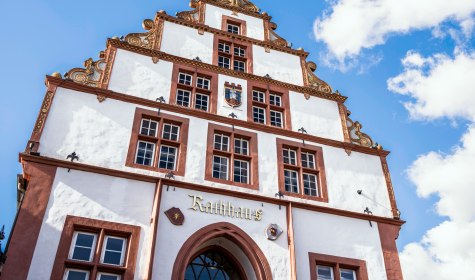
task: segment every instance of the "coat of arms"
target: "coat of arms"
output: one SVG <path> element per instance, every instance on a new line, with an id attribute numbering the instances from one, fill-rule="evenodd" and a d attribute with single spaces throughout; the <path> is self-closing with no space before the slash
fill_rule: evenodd
<path id="1" fill-rule="evenodd" d="M 227 82 L 225 84 L 225 100 L 228 105 L 232 107 L 237 107 L 241 106 L 242 102 L 242 89 L 241 85 L 236 85 L 233 83 L 231 84 Z"/>

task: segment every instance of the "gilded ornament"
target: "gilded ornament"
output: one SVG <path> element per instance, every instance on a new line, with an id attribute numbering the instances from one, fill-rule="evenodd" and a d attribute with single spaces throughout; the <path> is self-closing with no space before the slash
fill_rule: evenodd
<path id="1" fill-rule="evenodd" d="M 212 2 L 232 7 L 239 8 L 245 10 L 249 12 L 257 13 L 261 10 L 258 7 L 249 1 L 247 0 L 210 0 L 210 2 Z"/>
<path id="2" fill-rule="evenodd" d="M 357 121 L 358 122 L 352 122 L 354 121 L 349 118 L 349 116 L 351 114 L 348 110 L 347 125 L 348 129 L 350 138 L 350 141 L 355 144 L 365 147 L 370 147 L 368 148 L 374 147 L 374 143 L 370 136 L 362 132 L 361 131 L 361 130 L 363 126 Z"/>
<path id="3" fill-rule="evenodd" d="M 313 62 L 307 62 L 306 65 L 307 79 L 308 83 L 307 85 L 318 90 L 322 92 L 331 94 L 332 90 L 330 86 L 325 82 L 316 76 L 314 72 L 316 71 L 317 67 L 317 65 Z"/>
<path id="4" fill-rule="evenodd" d="M 129 44 L 150 49 L 154 49 L 161 36 L 162 29 L 163 25 L 157 23 L 150 19 L 144 19 L 142 26 L 144 30 L 149 31 L 144 33 L 133 33 L 129 34 L 125 37 L 125 41 Z"/>
<path id="5" fill-rule="evenodd" d="M 272 43 L 280 47 L 290 47 L 291 45 L 290 43 L 278 35 L 277 34 L 275 31 L 277 28 L 277 24 L 273 22 L 270 22 L 269 25 L 269 38 Z"/>
<path id="6" fill-rule="evenodd" d="M 89 86 L 99 87 L 99 81 L 106 66 L 106 63 L 104 59 L 99 60 L 94 62 L 92 58 L 88 58 L 84 63 L 84 68 L 75 68 L 69 71 L 64 77 L 70 79 L 77 83 Z"/>
<path id="7" fill-rule="evenodd" d="M 62 78 L 62 75 L 58 72 L 54 72 L 54 74 L 53 72 L 51 76 L 57 78 Z"/>
<path id="8" fill-rule="evenodd" d="M 190 7 L 194 9 L 195 10 L 189 11 L 185 11 L 176 13 L 177 18 L 187 21 L 195 23 L 199 23 L 200 21 L 200 10 L 201 6 L 199 5 L 198 1 L 192 0 L 190 3 Z"/>

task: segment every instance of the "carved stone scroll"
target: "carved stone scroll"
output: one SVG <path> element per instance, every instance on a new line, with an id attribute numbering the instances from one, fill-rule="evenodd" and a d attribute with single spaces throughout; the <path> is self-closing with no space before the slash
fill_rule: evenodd
<path id="1" fill-rule="evenodd" d="M 291 44 L 286 40 L 279 36 L 275 31 L 277 28 L 277 24 L 273 22 L 270 22 L 269 25 L 269 40 L 274 44 L 281 47 L 291 47 Z"/>
<path id="2" fill-rule="evenodd" d="M 316 71 L 317 67 L 317 65 L 313 62 L 306 62 L 305 69 L 304 69 L 306 73 L 306 78 L 307 86 L 309 86 L 323 92 L 332 94 L 332 90 L 330 86 L 325 82 L 316 76 L 314 72 Z"/>
<path id="3" fill-rule="evenodd" d="M 362 132 L 361 131 L 361 130 L 363 126 L 357 121 L 355 122 L 349 118 L 350 113 L 348 110 L 347 125 L 351 142 L 358 145 L 365 147 L 373 147 L 374 143 L 370 136 Z"/>
<path id="4" fill-rule="evenodd" d="M 202 15 L 201 17 L 202 12 L 201 9 L 203 9 L 205 5 L 200 4 L 199 1 L 191 0 L 190 5 L 191 8 L 195 8 L 191 11 L 185 11 L 176 13 L 177 18 L 188 21 L 194 23 L 205 23 L 203 22 L 202 21 Z"/>
<path id="5" fill-rule="evenodd" d="M 127 35 L 124 40 L 128 43 L 132 45 L 149 49 L 159 49 L 159 44 L 161 40 L 161 36 L 163 31 L 163 23 L 160 21 L 154 21 L 150 19 L 145 19 L 142 25 L 143 29 L 149 31 L 144 33 L 132 33 Z"/>
<path id="6" fill-rule="evenodd" d="M 213 2 L 229 6 L 243 9 L 250 12 L 259 13 L 260 9 L 255 5 L 249 1 L 247 0 L 212 0 L 209 2 Z"/>
<path id="7" fill-rule="evenodd" d="M 65 74 L 65 78 L 70 79 L 75 82 L 81 84 L 94 87 L 99 87 L 101 77 L 106 67 L 105 59 L 101 59 L 97 61 L 93 61 L 93 59 L 89 57 L 84 63 L 84 68 L 74 68 Z M 101 57 L 104 58 L 103 52 L 101 52 Z"/>

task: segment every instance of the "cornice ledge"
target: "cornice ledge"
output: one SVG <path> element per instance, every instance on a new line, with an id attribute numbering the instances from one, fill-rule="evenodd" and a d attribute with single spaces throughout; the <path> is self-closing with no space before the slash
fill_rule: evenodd
<path id="1" fill-rule="evenodd" d="M 63 160 L 41 156 L 36 156 L 25 153 L 19 153 L 19 162 L 23 164 L 27 162 L 42 164 L 99 174 L 135 180 L 144 182 L 155 183 L 161 180 L 164 186 L 169 185 L 199 191 L 227 195 L 240 198 L 253 200 L 280 205 L 287 206 L 291 203 L 293 207 L 319 212 L 349 217 L 364 220 L 370 220 L 375 222 L 402 226 L 406 221 L 379 216 L 368 215 L 360 213 L 344 210 L 300 202 L 290 201 L 283 200 L 263 195 L 240 192 L 207 186 L 204 186 L 182 181 L 177 181 L 165 178 L 163 173 L 163 177 L 146 175 L 137 173 L 113 169 Z"/>
<path id="2" fill-rule="evenodd" d="M 257 76 L 253 74 L 237 72 L 229 69 L 225 69 L 217 66 L 198 61 L 192 60 L 155 50 L 148 49 L 129 44 L 126 42 L 115 39 L 108 39 L 107 45 L 144 55 L 161 59 L 172 62 L 178 62 L 192 66 L 199 67 L 217 72 L 225 75 L 267 83 L 273 84 L 296 92 L 330 100 L 341 103 L 344 103 L 347 99 L 347 97 L 318 90 L 314 88 L 294 85 L 265 77 Z"/>
<path id="3" fill-rule="evenodd" d="M 198 110 L 194 110 L 180 106 L 164 103 L 157 102 L 150 100 L 108 90 L 76 83 L 70 80 L 64 80 L 60 78 L 51 76 L 46 76 L 46 84 L 95 95 L 101 95 L 113 99 L 153 108 L 165 110 L 181 114 L 215 121 L 234 125 L 237 127 L 242 127 L 255 130 L 292 138 L 299 139 L 320 144 L 363 153 L 382 157 L 386 157 L 391 152 L 377 149 L 331 139 L 324 138 L 313 135 L 303 134 L 298 132 L 275 127 L 271 127 L 242 120 L 234 119 Z"/>
<path id="4" fill-rule="evenodd" d="M 215 0 L 200 0 L 199 2 L 216 6 L 233 11 L 245 14 L 251 16 L 259 18 L 266 20 L 270 20 L 272 17 L 267 14 L 266 12 L 260 13 L 257 11 L 252 11 L 236 6 L 231 6 L 233 5 L 223 3 L 223 1 L 219 2 Z"/>

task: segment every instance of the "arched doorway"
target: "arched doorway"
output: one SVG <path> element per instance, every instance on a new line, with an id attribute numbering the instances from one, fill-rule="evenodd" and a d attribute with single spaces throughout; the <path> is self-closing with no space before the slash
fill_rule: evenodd
<path id="1" fill-rule="evenodd" d="M 230 241 L 237 246 L 242 251 L 249 262 L 255 277 L 249 277 L 258 280 L 272 280 L 272 274 L 268 262 L 263 253 L 254 241 L 242 230 L 233 224 L 222 222 L 209 225 L 199 230 L 190 237 L 184 244 L 180 250 L 175 261 L 171 279 L 174 280 L 188 280 L 185 276 L 185 272 L 191 273 L 189 267 L 195 260 L 198 264 L 200 262 L 199 257 L 204 253 L 208 252 L 212 253 L 215 252 L 225 257 L 227 262 L 233 266 L 233 271 L 237 271 L 237 276 L 242 278 L 228 278 L 230 280 L 246 280 L 246 276 L 240 263 L 234 258 L 232 254 L 221 248 L 213 247 L 210 251 L 208 247 L 200 249 L 208 241 L 219 238 L 224 238 Z M 216 265 L 213 263 L 208 263 L 210 268 Z M 227 279 L 227 278 L 216 278 L 216 280 Z M 201 278 L 204 279 L 214 279 L 212 278 Z"/>
<path id="2" fill-rule="evenodd" d="M 244 271 L 240 264 L 233 255 L 223 248 L 219 246 L 209 246 L 199 251 L 192 259 L 188 265 L 185 272 L 185 280 L 200 280 L 204 279 L 209 280 L 246 280 L 246 276 Z"/>

